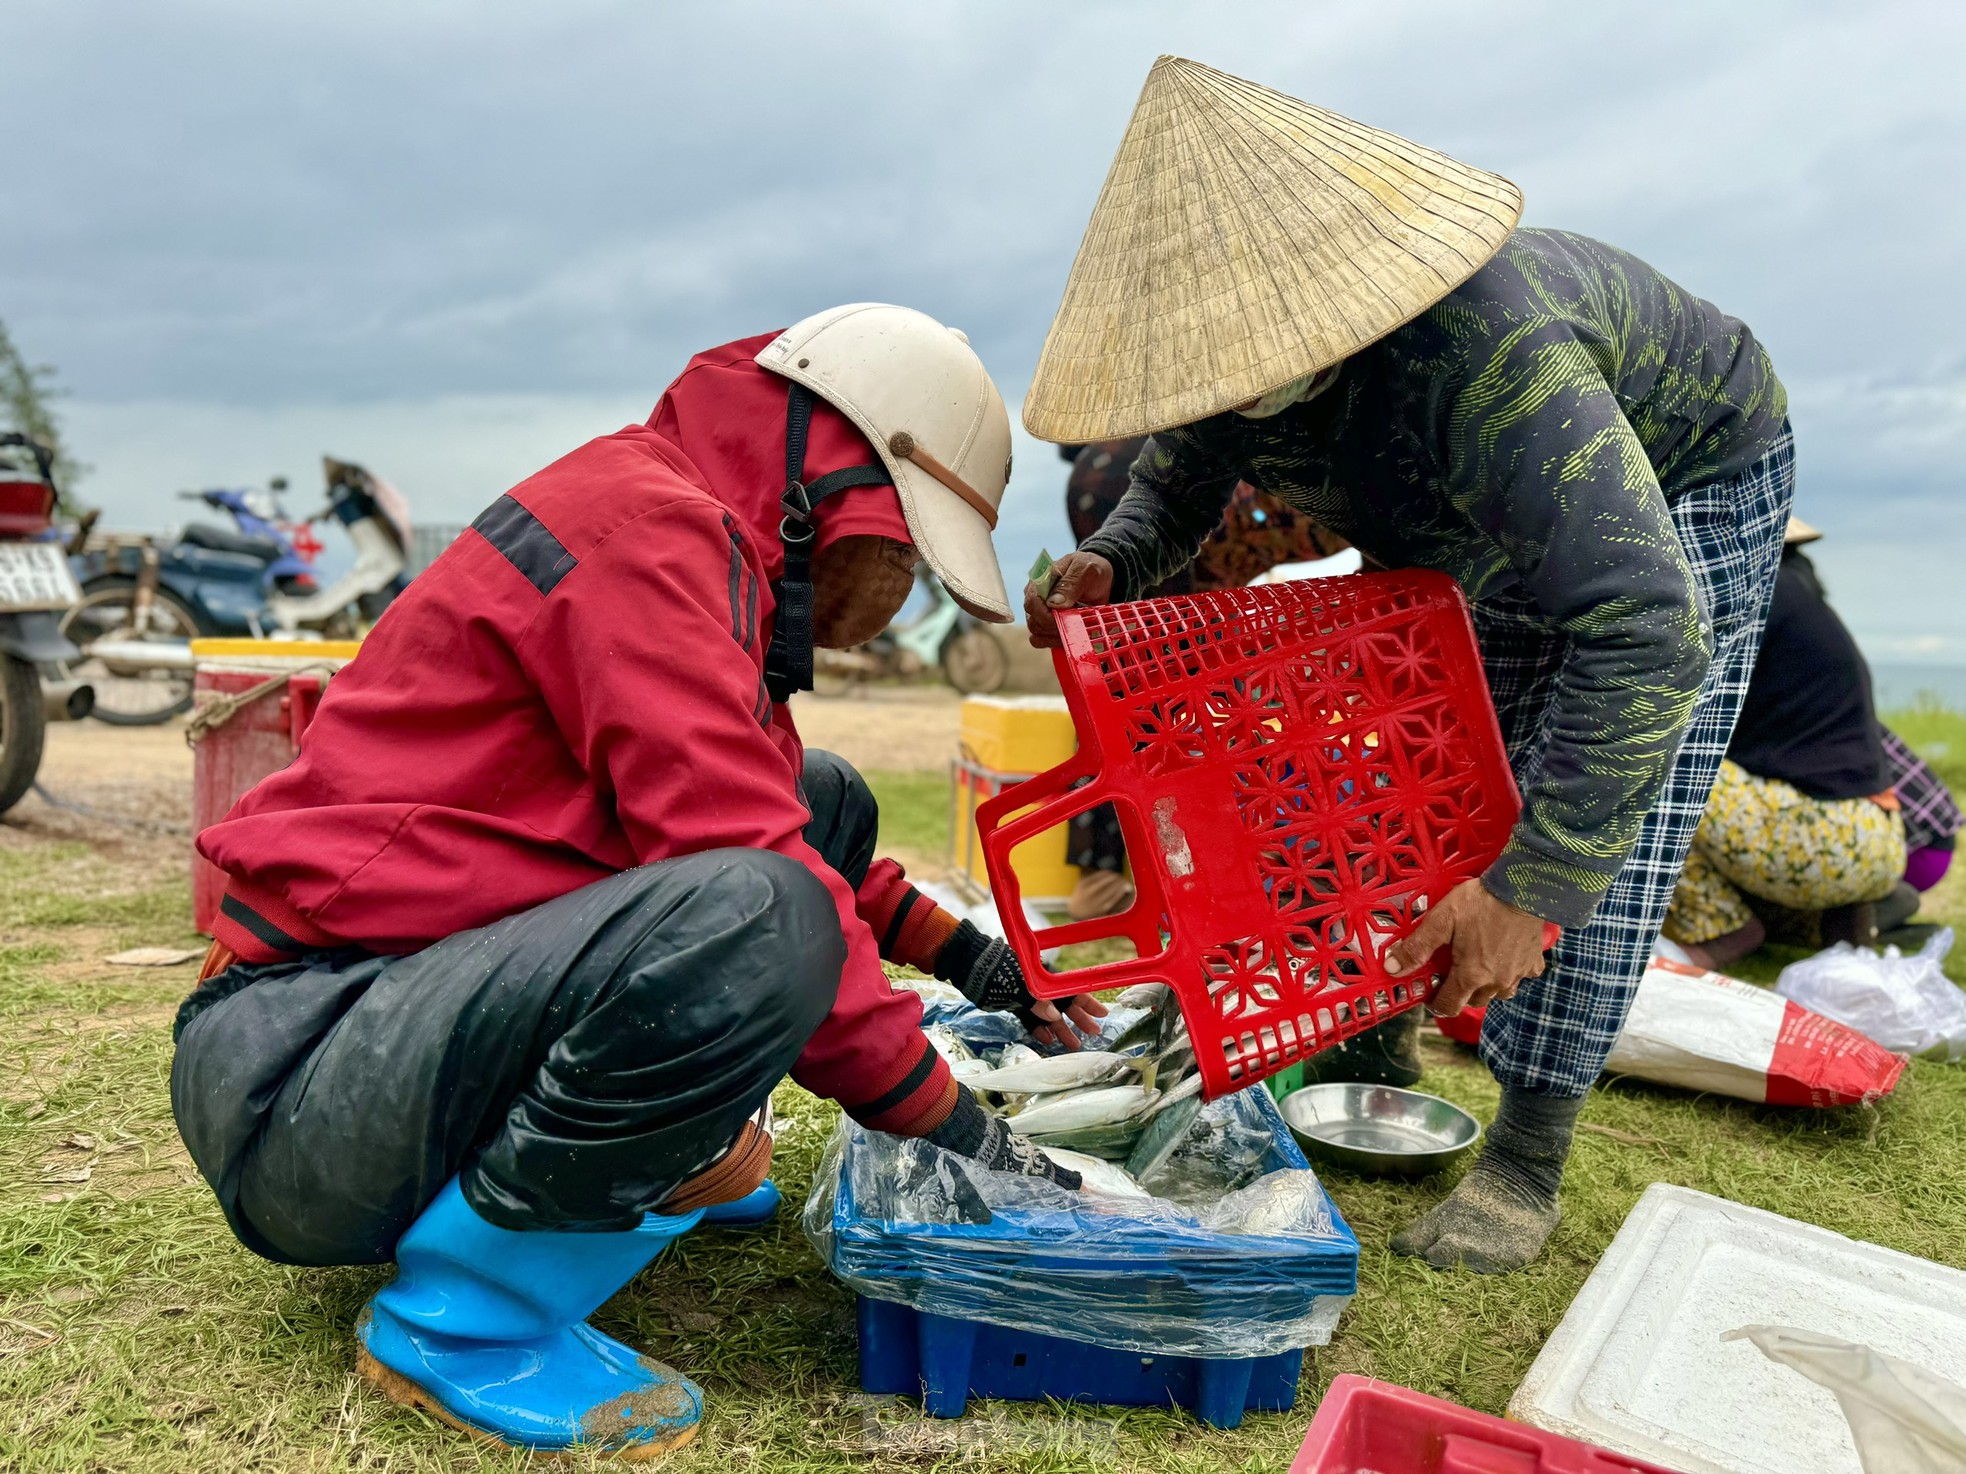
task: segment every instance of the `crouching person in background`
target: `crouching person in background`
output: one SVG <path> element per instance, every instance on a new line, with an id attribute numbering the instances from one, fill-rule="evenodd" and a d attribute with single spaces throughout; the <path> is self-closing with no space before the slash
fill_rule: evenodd
<path id="1" fill-rule="evenodd" d="M 1079 1182 L 983 1112 L 924 1039 L 917 997 L 886 982 L 882 952 L 1069 1034 L 1055 1007 L 1033 1001 L 1009 952 L 926 902 L 874 848 L 876 811 L 864 783 L 838 758 L 803 751 L 785 702 L 810 682 L 812 647 L 859 644 L 894 617 L 923 558 L 967 610 L 1001 622 L 1010 610 L 990 540 L 1009 469 L 1010 427 L 999 395 L 963 335 L 907 309 L 862 304 L 698 355 L 642 424 L 587 444 L 504 495 L 398 600 L 327 694 L 298 757 L 198 839 L 229 881 L 204 977 L 179 1014 L 171 1097 L 182 1136 L 241 1242 L 269 1259 L 307 1265 L 397 1263 L 357 1323 L 359 1370 L 384 1393 L 479 1434 L 541 1451 L 583 1446 L 644 1458 L 693 1438 L 703 1407 L 696 1385 L 587 1325 L 592 1312 L 698 1221 L 772 1194 L 766 1102 L 786 1073 L 871 1128 L 925 1138 L 992 1168 Z M 1081 1023 L 1104 1009 L 1088 1000 L 1067 1005 Z"/>

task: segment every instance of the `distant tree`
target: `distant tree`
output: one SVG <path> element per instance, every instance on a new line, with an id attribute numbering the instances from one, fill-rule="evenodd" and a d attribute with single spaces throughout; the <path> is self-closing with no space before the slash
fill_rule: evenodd
<path id="1" fill-rule="evenodd" d="M 0 429 L 18 431 L 44 443 L 54 451 L 55 474 L 66 505 L 74 483 L 87 469 L 70 455 L 62 440 L 52 403 L 66 392 L 55 386 L 56 370 L 50 365 L 28 363 L 21 355 L 2 320 L 0 323 Z"/>

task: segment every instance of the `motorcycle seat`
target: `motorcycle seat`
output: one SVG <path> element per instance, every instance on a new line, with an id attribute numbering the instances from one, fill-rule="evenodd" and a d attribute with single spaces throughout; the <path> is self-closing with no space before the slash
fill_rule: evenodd
<path id="1" fill-rule="evenodd" d="M 186 526 L 181 533 L 181 542 L 215 551 L 246 555 L 270 564 L 285 555 L 284 551 L 270 539 L 244 535 L 211 525 L 194 523 Z"/>

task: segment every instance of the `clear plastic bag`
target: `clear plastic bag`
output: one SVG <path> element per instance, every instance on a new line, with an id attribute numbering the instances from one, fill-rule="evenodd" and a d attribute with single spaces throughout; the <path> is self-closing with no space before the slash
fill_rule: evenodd
<path id="1" fill-rule="evenodd" d="M 1249 1359 L 1327 1343 L 1356 1286 L 1357 1243 L 1311 1171 L 1276 1155 L 1278 1141 L 1267 1121 L 1275 1111 L 1258 1089 L 1214 1102 L 1222 1139 L 1246 1147 L 1260 1132 L 1272 1152 L 1271 1169 L 1193 1209 L 1159 1198 L 1067 1191 L 1040 1179 L 986 1171 L 923 1140 L 890 1137 L 843 1121 L 823 1160 L 804 1214 L 804 1230 L 831 1270 L 860 1293 L 951 1318 L 986 1322 L 1147 1354 Z"/>
<path id="2" fill-rule="evenodd" d="M 1955 1062 L 1966 1056 L 1966 994 L 1945 976 L 1941 965 L 1954 940 L 1948 927 L 1935 934 L 1915 956 L 1905 957 L 1893 946 L 1882 954 L 1842 943 L 1783 969 L 1774 989 L 1781 996 L 1854 1029 L 1894 1052 Z"/>
<path id="3" fill-rule="evenodd" d="M 1859 1344 L 1797 1328 L 1771 1325 L 1751 1325 L 1723 1334 L 1722 1341 L 1748 1340 L 1770 1358 L 1830 1390 L 1840 1405 L 1865 1474 L 1941 1474 L 1966 1468 L 1966 1389 L 1913 1364 Z"/>

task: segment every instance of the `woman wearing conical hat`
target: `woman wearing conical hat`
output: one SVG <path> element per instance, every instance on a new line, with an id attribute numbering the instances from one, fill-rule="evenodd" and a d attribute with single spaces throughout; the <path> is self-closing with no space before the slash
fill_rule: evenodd
<path id="1" fill-rule="evenodd" d="M 1575 234 L 1516 228 L 1522 198 L 1510 182 L 1398 138 L 1191 62 L 1164 57 L 1154 67 L 1092 217 L 1025 406 L 1025 424 L 1039 438 L 1076 443 L 1152 432 L 1121 504 L 1099 533 L 1062 561 L 1049 598 L 1025 591 L 1034 643 L 1055 643 L 1054 608 L 1135 597 L 1193 556 L 1240 478 L 1316 518 L 1380 565 L 1446 570 L 1466 590 L 1525 805 L 1509 846 L 1486 873 L 1454 890 L 1388 960 L 1403 972 L 1450 943 L 1456 961 L 1433 1006 L 1441 1014 L 1489 1003 L 1480 1050 L 1504 1092 L 1477 1168 L 1393 1244 L 1438 1266 L 1509 1271 L 1536 1257 L 1558 1220 L 1557 1194 L 1577 1113 L 1624 1019 L 1721 760 L 1756 651 L 1791 499 L 1794 468 L 1783 387 L 1749 329 L 1628 254 Z M 1358 1075 L 1417 1075 L 1411 1012 L 1336 1057 Z M 1546 962 L 1539 943 L 1544 920 L 1564 928 Z"/>

